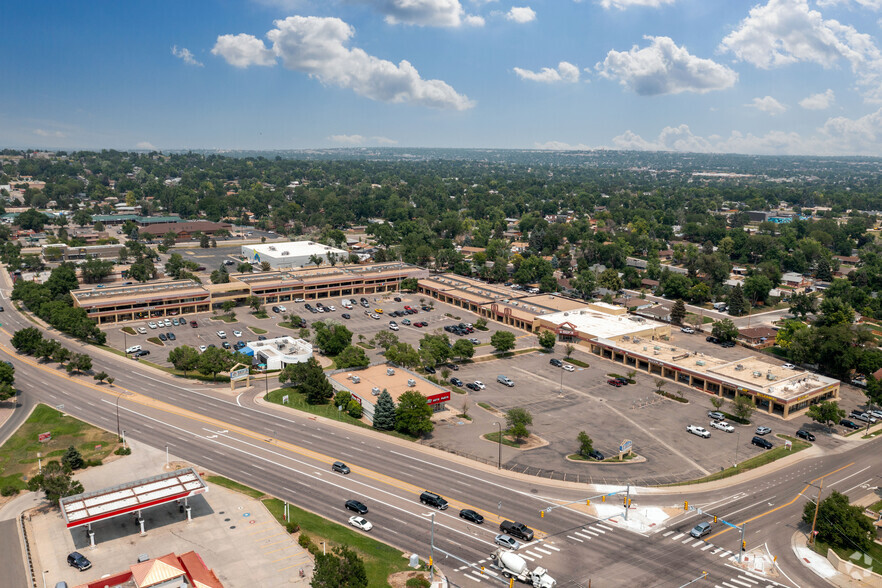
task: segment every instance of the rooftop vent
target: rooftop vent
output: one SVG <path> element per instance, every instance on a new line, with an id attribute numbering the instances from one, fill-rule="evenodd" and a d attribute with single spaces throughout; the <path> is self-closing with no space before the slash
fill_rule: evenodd
<path id="1" fill-rule="evenodd" d="M 738 364 L 735 366 L 735 370 L 738 371 L 742 371 L 746 368 L 741 364 Z"/>
<path id="2" fill-rule="evenodd" d="M 395 371 L 394 368 L 387 368 L 386 372 L 387 376 L 391 376 L 395 375 Z"/>
<path id="3" fill-rule="evenodd" d="M 758 371 L 753 371 L 753 374 L 752 372 L 753 377 L 758 378 L 762 376 L 762 372 Z"/>
<path id="4" fill-rule="evenodd" d="M 416 381 L 413 379 L 408 379 L 408 383 L 407 381 L 409 387 L 415 387 L 416 385 Z"/>
<path id="5" fill-rule="evenodd" d="M 371 391 L 373 396 L 377 396 L 381 393 L 380 388 L 376 387 L 372 387 L 372 391 Z"/>
<path id="6" fill-rule="evenodd" d="M 351 378 L 352 382 L 356 384 L 360 383 L 360 377 L 355 375 L 354 374 Z"/>

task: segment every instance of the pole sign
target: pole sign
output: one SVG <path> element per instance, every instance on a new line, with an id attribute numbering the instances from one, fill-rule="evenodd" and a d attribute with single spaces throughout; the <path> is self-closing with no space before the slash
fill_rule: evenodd
<path id="1" fill-rule="evenodd" d="M 631 449 L 632 445 L 632 441 L 630 440 L 626 440 L 622 441 L 619 447 L 619 453 L 623 453 L 628 451 Z"/>
<path id="2" fill-rule="evenodd" d="M 240 369 L 230 371 L 230 381 L 237 381 L 246 378 L 249 374 L 249 368 L 245 367 Z"/>

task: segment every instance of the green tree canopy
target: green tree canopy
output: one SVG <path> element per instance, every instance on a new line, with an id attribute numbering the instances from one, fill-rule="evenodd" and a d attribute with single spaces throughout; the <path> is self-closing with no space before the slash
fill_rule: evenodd
<path id="1" fill-rule="evenodd" d="M 370 362 L 364 350 L 360 347 L 348 345 L 336 356 L 335 361 L 337 369 L 354 368 L 360 368 L 367 367 Z"/>
<path id="2" fill-rule="evenodd" d="M 828 497 L 822 500 L 817 508 L 817 518 L 815 528 L 817 532 L 816 540 L 829 545 L 849 550 L 868 551 L 876 532 L 872 520 L 863 514 L 863 507 L 851 505 L 847 496 L 834 490 Z M 802 521 L 810 526 L 815 518 L 816 504 L 812 501 L 807 501 L 804 505 Z"/>
<path id="3" fill-rule="evenodd" d="M 314 588 L 366 588 L 368 584 L 368 579 L 363 560 L 351 549 L 347 546 L 337 546 L 329 554 L 316 554 L 315 559 L 315 566 L 310 586 Z"/>
<path id="4" fill-rule="evenodd" d="M 384 388 L 378 397 L 374 414 L 373 427 L 379 430 L 391 430 L 395 428 L 395 424 L 396 410 L 394 402 L 391 396 L 387 390 Z"/>
<path id="5" fill-rule="evenodd" d="M 398 405 L 396 410 L 395 425 L 397 431 L 415 437 L 420 437 L 433 431 L 434 425 L 431 420 L 432 408 L 428 403 L 426 397 L 414 390 L 408 390 L 399 397 Z"/>
<path id="6" fill-rule="evenodd" d="M 515 347 L 516 339 L 514 334 L 508 331 L 502 330 L 497 330 L 491 337 L 490 342 L 496 351 L 501 352 L 507 352 Z"/>
<path id="7" fill-rule="evenodd" d="M 731 341 L 736 339 L 738 335 L 738 329 L 730 319 L 726 318 L 727 319 L 722 319 L 713 323 L 712 330 L 712 335 L 723 341 Z"/>
<path id="8" fill-rule="evenodd" d="M 825 401 L 809 406 L 807 416 L 814 421 L 827 425 L 831 423 L 838 423 L 840 419 L 844 418 L 846 413 L 845 410 L 839 408 L 838 402 L 834 401 Z"/>
<path id="9" fill-rule="evenodd" d="M 579 444 L 579 455 L 586 459 L 590 457 L 590 454 L 593 450 L 593 442 L 591 438 L 587 434 L 585 431 L 581 431 L 577 436 L 577 440 Z"/>
<path id="10" fill-rule="evenodd" d="M 538 335 L 538 341 L 541 347 L 546 350 L 549 351 L 553 350 L 557 340 L 556 334 L 552 331 L 544 331 Z"/>
<path id="11" fill-rule="evenodd" d="M 506 430 L 508 434 L 514 437 L 519 441 L 530 436 L 530 432 L 527 427 L 533 424 L 532 414 L 527 410 L 521 407 L 515 407 L 510 409 L 506 413 Z"/>

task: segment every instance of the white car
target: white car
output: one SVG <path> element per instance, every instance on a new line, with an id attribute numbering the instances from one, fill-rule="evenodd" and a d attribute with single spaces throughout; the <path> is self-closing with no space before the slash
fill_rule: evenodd
<path id="1" fill-rule="evenodd" d="M 734 432 L 734 427 L 725 421 L 711 421 L 710 426 L 729 433 Z"/>
<path id="2" fill-rule="evenodd" d="M 286 312 L 287 312 L 287 310 L 285 306 L 280 305 L 279 307 L 279 311 L 283 313 Z"/>
<path id="3" fill-rule="evenodd" d="M 398 331 L 400 330 L 398 325 L 393 323 L 389 325 L 389 329 L 393 331 Z"/>
<path id="4" fill-rule="evenodd" d="M 691 433 L 700 437 L 707 438 L 711 436 L 710 432 L 704 428 L 700 426 L 694 425 L 687 425 L 686 430 Z"/>
<path id="5" fill-rule="evenodd" d="M 573 372 L 575 371 L 575 367 L 571 364 L 566 363 L 562 365 L 562 369 L 569 372 Z"/>
<path id="6" fill-rule="evenodd" d="M 148 323 L 148 327 L 151 329 L 157 329 L 157 324 L 151 321 L 151 322 Z"/>
<path id="7" fill-rule="evenodd" d="M 138 327 L 137 330 L 140 334 L 145 334 L 147 333 L 147 329 L 144 327 Z"/>
<path id="8" fill-rule="evenodd" d="M 787 369 L 796 369 L 796 367 L 794 364 L 786 363 L 781 366 L 781 367 Z"/>
<path id="9" fill-rule="evenodd" d="M 473 382 L 479 389 L 484 390 L 486 387 L 484 383 L 480 381 L 477 380 Z"/>
<path id="10" fill-rule="evenodd" d="M 296 303 L 301 303 L 305 302 L 305 299 L 301 298 L 295 298 L 294 301 Z"/>
<path id="11" fill-rule="evenodd" d="M 358 516 L 354 516 L 349 518 L 349 524 L 364 531 L 370 531 L 372 528 L 372 524 L 368 521 L 362 517 Z"/>
<path id="12" fill-rule="evenodd" d="M 331 305 L 329 305 L 326 307 L 328 311 L 332 312 L 336 311 L 336 310 L 335 306 Z"/>
<path id="13" fill-rule="evenodd" d="M 233 333 L 234 336 L 238 338 L 242 337 L 242 332 L 237 330 L 234 330 Z"/>
<path id="14" fill-rule="evenodd" d="M 693 329 L 689 327 L 682 327 L 681 330 L 681 332 L 689 334 L 693 334 L 695 333 L 694 329 Z"/>
<path id="15" fill-rule="evenodd" d="M 163 323 L 165 327 L 170 327 L 172 326 L 172 322 L 171 319 L 165 319 Z"/>
<path id="16" fill-rule="evenodd" d="M 469 341 L 473 345 L 479 345 L 480 343 L 480 341 L 476 338 L 470 338 Z"/>
<path id="17" fill-rule="evenodd" d="M 220 330 L 216 332 L 217 336 L 221 339 L 226 339 L 227 336 L 226 335 L 225 331 L 221 330 Z"/>
<path id="18" fill-rule="evenodd" d="M 207 350 L 207 346 L 205 345 L 200 345 L 199 347 L 199 351 L 201 352 L 205 352 Z"/>

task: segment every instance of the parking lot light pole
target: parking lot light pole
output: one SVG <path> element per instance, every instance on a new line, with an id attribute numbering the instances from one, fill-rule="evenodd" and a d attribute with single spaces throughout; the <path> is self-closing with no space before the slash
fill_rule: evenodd
<path id="1" fill-rule="evenodd" d="M 501 438 L 502 440 L 501 424 L 498 422 L 493 422 L 494 425 L 498 426 L 499 430 L 498 435 L 498 469 L 501 469 Z"/>

